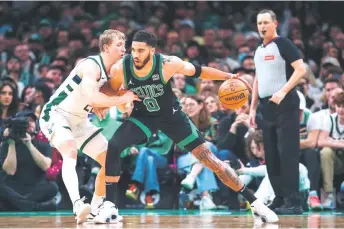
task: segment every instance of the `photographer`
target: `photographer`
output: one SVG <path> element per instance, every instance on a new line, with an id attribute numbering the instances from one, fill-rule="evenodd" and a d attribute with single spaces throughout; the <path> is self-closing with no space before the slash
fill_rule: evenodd
<path id="1" fill-rule="evenodd" d="M 31 112 L 20 112 L 13 118 L 6 119 L 4 122 L 3 142 L 0 149 L 0 159 L 2 171 L 0 171 L 0 199 L 6 210 L 56 210 L 56 202 L 55 197 L 58 191 L 58 188 L 55 182 L 47 182 L 45 172 L 51 165 L 51 156 L 52 150 L 47 142 L 38 141 L 35 137 L 36 133 L 36 116 Z"/>

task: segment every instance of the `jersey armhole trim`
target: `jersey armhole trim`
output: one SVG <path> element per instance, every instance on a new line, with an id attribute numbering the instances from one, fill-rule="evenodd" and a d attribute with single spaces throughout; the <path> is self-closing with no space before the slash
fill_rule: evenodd
<path id="1" fill-rule="evenodd" d="M 99 66 L 100 70 L 100 76 L 98 80 L 96 81 L 100 81 L 101 77 L 102 69 L 101 65 L 99 64 L 95 58 L 91 57 L 87 57 L 86 59 L 88 59 L 92 60 Z"/>
<path id="2" fill-rule="evenodd" d="M 162 65 L 163 61 L 162 63 L 163 59 L 162 54 L 160 54 L 160 60 L 159 65 L 160 69 L 159 67 L 159 73 L 161 80 L 164 85 L 165 85 L 169 82 L 166 82 L 162 73 L 163 63 Z"/>
<path id="3" fill-rule="evenodd" d="M 127 76 L 126 67 L 126 63 L 125 63 L 127 58 L 125 58 L 127 57 L 123 58 L 123 67 L 124 79 L 124 83 L 127 90 L 128 88 Z"/>

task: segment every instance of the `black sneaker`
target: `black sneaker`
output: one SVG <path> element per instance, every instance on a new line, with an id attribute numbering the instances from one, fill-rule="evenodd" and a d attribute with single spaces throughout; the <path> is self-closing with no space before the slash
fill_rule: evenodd
<path id="1" fill-rule="evenodd" d="M 276 211 L 274 210 L 280 207 L 284 204 L 284 198 L 279 196 L 276 196 L 271 204 L 267 206 L 273 211 Z"/>
<path id="2" fill-rule="evenodd" d="M 276 214 L 287 215 L 299 215 L 303 213 L 303 209 L 301 203 L 301 197 L 299 192 L 295 193 L 293 193 L 285 198 L 284 200 L 285 204 L 282 206 L 274 210 Z"/>

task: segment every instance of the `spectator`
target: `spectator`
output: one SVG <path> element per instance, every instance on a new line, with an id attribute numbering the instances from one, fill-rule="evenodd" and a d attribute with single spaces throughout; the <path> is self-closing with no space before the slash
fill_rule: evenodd
<path id="1" fill-rule="evenodd" d="M 298 91 L 298 93 L 300 100 L 300 107 L 299 105 L 300 113 L 300 143 L 301 155 L 300 162 L 305 165 L 308 171 L 308 175 L 310 182 L 310 190 L 308 199 L 308 203 L 309 207 L 313 210 L 317 210 L 322 209 L 318 193 L 319 188 L 320 174 L 320 157 L 318 151 L 315 150 L 319 134 L 319 130 L 315 129 L 317 124 L 315 119 L 311 119 L 311 111 L 306 108 L 306 102 L 305 98 L 302 93 Z"/>
<path id="2" fill-rule="evenodd" d="M 219 121 L 221 121 L 226 115 L 221 109 L 221 104 L 218 98 L 215 94 L 209 94 L 205 99 L 205 104 L 207 109 L 213 118 L 214 118 Z"/>
<path id="3" fill-rule="evenodd" d="M 3 172 L 1 177 L 0 194 L 0 200 L 5 203 L 7 210 L 27 210 L 31 211 L 44 210 L 56 210 L 56 197 L 58 190 L 56 183 L 47 181 L 45 172 L 51 165 L 51 154 L 52 150 L 47 142 L 38 142 L 35 138 L 37 126 L 36 125 L 37 118 L 33 113 L 27 112 L 25 113 L 19 113 L 14 117 L 24 119 L 28 124 L 22 122 L 16 120 L 16 125 L 13 124 L 5 129 L 3 135 L 5 139 L 0 151 L 1 164 Z M 19 132 L 23 130 L 24 126 L 26 129 L 23 133 Z M 19 122 L 22 124 L 19 127 Z"/>
<path id="4" fill-rule="evenodd" d="M 251 167 L 245 167 L 241 162 L 241 168 L 237 169 L 237 173 L 241 176 L 238 177 L 247 185 L 252 182 L 255 178 L 259 186 L 255 194 L 256 197 L 262 199 L 265 203 L 269 203 L 274 199 L 275 195 L 267 174 L 265 162 L 265 154 L 264 150 L 263 135 L 259 130 L 249 134 L 253 136 L 248 137 L 248 152 L 251 159 L 249 165 Z M 310 184 L 308 177 L 308 172 L 305 166 L 299 163 L 299 172 L 300 176 L 299 187 L 299 191 L 307 194 L 309 190 Z M 306 202 L 306 198 L 303 198 L 302 202 Z M 303 210 L 307 210 L 305 205 Z"/>
<path id="5" fill-rule="evenodd" d="M 202 165 L 191 153 L 185 153 L 182 148 L 183 153 L 177 160 L 177 165 L 180 170 L 189 173 L 186 177 L 181 183 L 182 186 L 188 189 L 193 189 L 195 182 L 197 183 L 198 190 L 202 195 L 202 197 L 200 205 L 200 209 L 212 209 L 217 208 L 213 201 L 211 197 L 209 192 L 218 190 L 216 179 L 214 173 L 207 168 Z M 215 121 L 209 114 L 202 99 L 196 96 L 189 96 L 185 98 L 184 109 L 186 113 L 195 125 L 202 133 L 205 138 L 210 146 L 212 152 L 216 153 L 217 150 L 214 144 L 210 143 L 216 141 L 217 135 L 216 137 L 217 132 L 214 125 Z"/>
<path id="6" fill-rule="evenodd" d="M 141 147 L 136 147 L 134 146 L 127 150 L 130 156 L 137 155 L 136 163 L 134 173 L 132 177 L 132 182 L 129 188 L 126 192 L 126 196 L 132 199 L 137 200 L 140 193 L 140 188 L 142 187 L 145 194 L 145 204 L 146 208 L 154 208 L 153 195 L 160 193 L 160 188 L 157 173 L 158 168 L 162 169 L 166 169 L 168 166 L 168 161 L 169 153 L 173 144 L 172 140 L 168 138 L 165 134 L 159 131 L 154 135 Z"/>
<path id="7" fill-rule="evenodd" d="M 10 58 L 9 58 L 6 64 L 6 69 L 2 72 L 1 77 L 2 78 L 9 77 L 13 79 L 17 86 L 18 97 L 20 97 L 24 88 L 24 86 L 23 82 L 20 81 L 20 77 L 22 73 L 21 64 L 19 57 L 13 56 Z"/>
<path id="8" fill-rule="evenodd" d="M 325 120 L 319 137 L 318 144 L 322 149 L 320 153 L 321 159 L 321 168 L 323 176 L 323 185 L 325 194 L 325 198 L 323 201 L 323 205 L 324 209 L 335 209 L 335 201 L 333 191 L 333 182 L 334 174 L 343 174 L 343 161 L 344 163 L 343 152 L 344 145 L 343 141 L 344 137 L 343 133 L 344 125 L 344 91 L 338 93 L 334 99 L 334 103 L 336 112 L 327 117 Z"/>
<path id="9" fill-rule="evenodd" d="M 16 90 L 13 84 L 6 82 L 8 83 L 3 83 L 0 87 L 0 105 L 1 117 L 0 122 L 1 126 L 3 125 L 3 121 L 8 117 L 12 117 L 17 113 L 18 109 L 18 99 Z"/>
<path id="10" fill-rule="evenodd" d="M 183 93 L 187 95 L 191 95 L 196 93 L 197 92 L 196 88 L 191 85 L 187 83 L 186 82 L 185 76 L 182 74 L 176 73 L 173 77 L 174 86 L 178 89 Z"/>

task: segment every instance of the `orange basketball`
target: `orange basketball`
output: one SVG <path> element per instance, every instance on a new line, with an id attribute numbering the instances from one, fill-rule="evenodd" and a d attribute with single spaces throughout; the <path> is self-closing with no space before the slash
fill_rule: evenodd
<path id="1" fill-rule="evenodd" d="M 219 100 L 223 105 L 225 107 L 228 109 L 234 109 L 242 107 L 248 100 L 251 89 L 249 85 L 245 80 L 238 78 L 234 79 L 229 79 L 222 83 L 218 91 Z"/>

